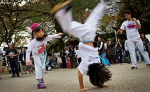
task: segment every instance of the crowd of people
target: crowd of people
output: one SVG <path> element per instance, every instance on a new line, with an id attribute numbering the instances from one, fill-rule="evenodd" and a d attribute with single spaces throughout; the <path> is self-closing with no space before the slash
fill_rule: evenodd
<path id="1" fill-rule="evenodd" d="M 20 77 L 20 72 L 23 76 L 23 74 L 27 74 L 29 71 L 29 73 L 33 73 L 34 70 L 33 65 L 29 66 L 26 66 L 26 55 L 25 48 L 22 48 L 20 52 L 19 52 L 13 47 L 12 43 L 9 43 L 8 45 L 8 49 L 5 51 L 0 50 L 0 66 L 2 70 L 2 66 L 4 63 L 3 61 L 5 61 L 5 64 L 7 67 L 7 69 L 10 75 L 11 74 L 13 75 L 10 77 Z M 1 75 L 0 78 L 1 80 Z"/>
<path id="2" fill-rule="evenodd" d="M 126 43 L 127 39 L 126 41 L 122 41 L 119 37 L 117 40 L 117 42 L 113 43 L 112 44 L 111 39 L 103 40 L 102 36 L 99 35 L 98 37 L 98 41 L 97 46 L 99 53 L 100 54 L 102 58 L 106 59 L 109 63 L 114 64 L 130 63 L 131 61 L 131 60 L 128 61 L 124 58 L 128 57 L 130 60 L 130 55 L 129 50 L 127 47 Z M 136 58 L 138 62 L 144 61 L 143 58 L 143 57 L 137 46 L 135 46 L 134 51 L 136 54 Z M 144 49 L 150 56 L 150 50 L 148 49 L 149 47 L 149 42 L 145 36 L 144 36 L 145 37 L 144 39 L 146 39 L 146 43 L 144 45 L 144 41 L 142 40 L 143 42 Z M 142 37 L 143 33 L 141 33 L 141 39 L 142 39 L 144 38 Z"/>

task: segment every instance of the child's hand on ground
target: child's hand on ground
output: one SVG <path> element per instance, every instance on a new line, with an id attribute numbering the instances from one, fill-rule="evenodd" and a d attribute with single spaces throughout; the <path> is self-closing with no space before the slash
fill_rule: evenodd
<path id="1" fill-rule="evenodd" d="M 64 34 L 62 33 L 58 33 L 59 36 L 62 36 Z"/>
<path id="2" fill-rule="evenodd" d="M 32 62 L 31 61 L 27 61 L 26 64 L 28 66 L 32 65 Z"/>
<path id="3" fill-rule="evenodd" d="M 87 91 L 91 89 L 88 88 L 84 88 L 80 89 L 80 91 Z"/>

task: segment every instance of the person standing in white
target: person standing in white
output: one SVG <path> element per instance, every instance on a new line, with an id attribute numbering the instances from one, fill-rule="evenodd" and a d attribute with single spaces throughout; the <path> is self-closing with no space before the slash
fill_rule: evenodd
<path id="1" fill-rule="evenodd" d="M 47 87 L 43 84 L 44 82 L 43 76 L 45 68 L 44 65 L 45 67 L 45 62 L 44 62 L 46 59 L 46 49 L 47 41 L 49 41 L 55 38 L 60 38 L 62 35 L 62 33 L 60 33 L 52 35 L 48 35 L 44 33 L 44 29 L 37 23 L 32 23 L 34 24 L 30 27 L 32 31 L 35 36 L 35 38 L 29 43 L 28 48 L 26 54 L 26 65 L 28 66 L 32 64 L 32 63 L 30 59 L 30 55 L 32 51 L 32 54 L 34 61 L 35 68 L 36 78 L 38 81 L 37 88 L 39 89 L 43 89 Z"/>
<path id="2" fill-rule="evenodd" d="M 150 60 L 148 56 L 148 53 L 145 51 L 144 50 L 143 44 L 141 39 L 140 36 L 138 29 L 142 28 L 141 27 L 141 23 L 140 25 L 139 19 L 138 21 L 137 19 L 132 17 L 132 12 L 130 10 L 126 10 L 124 14 L 124 15 L 127 20 L 123 22 L 120 28 L 117 32 L 118 34 L 122 34 L 124 29 L 126 32 L 127 37 L 128 41 L 127 44 L 128 42 L 127 46 L 131 48 L 128 48 L 130 54 L 132 65 L 131 69 L 137 69 L 137 63 L 135 51 L 135 47 L 136 45 L 139 49 L 145 61 L 146 65 L 150 66 Z"/>

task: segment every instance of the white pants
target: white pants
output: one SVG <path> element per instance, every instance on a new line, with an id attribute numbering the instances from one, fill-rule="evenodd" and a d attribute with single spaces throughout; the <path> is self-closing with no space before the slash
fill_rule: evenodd
<path id="1" fill-rule="evenodd" d="M 36 79 L 42 79 L 43 78 L 44 70 L 46 69 L 40 68 L 42 62 L 42 58 L 38 57 L 34 56 L 36 57 L 32 57 L 34 58 L 34 62 L 35 68 Z"/>
<path id="2" fill-rule="evenodd" d="M 141 53 L 144 59 L 146 64 L 150 64 L 150 60 L 147 52 L 143 50 L 145 49 L 144 48 L 142 40 L 139 38 L 136 38 L 132 39 L 128 39 L 127 44 L 129 48 L 128 49 L 130 54 L 132 65 L 133 66 L 137 66 L 137 63 L 135 51 L 135 47 L 136 45 L 139 49 L 139 50 Z"/>
<path id="3" fill-rule="evenodd" d="M 136 55 L 138 56 L 138 62 L 141 62 L 141 56 L 140 51 L 136 51 Z"/>
<path id="4" fill-rule="evenodd" d="M 78 23 L 80 22 L 74 21 L 72 19 L 72 13 L 70 9 L 67 13 L 64 9 L 63 11 L 63 9 L 57 12 L 55 16 L 61 27 L 63 31 L 71 35 L 79 38 L 80 40 L 85 39 L 94 39 L 95 35 L 96 35 L 97 25 L 99 24 L 100 20 L 103 16 L 105 12 L 106 6 L 105 4 L 101 3 L 99 3 L 94 9 L 91 13 L 87 20 L 86 20 L 84 24 Z M 89 33 L 90 32 L 92 33 Z"/>

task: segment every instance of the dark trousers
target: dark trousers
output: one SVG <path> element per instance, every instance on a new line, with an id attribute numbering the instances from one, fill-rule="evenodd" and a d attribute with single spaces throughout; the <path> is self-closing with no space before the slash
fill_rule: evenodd
<path id="1" fill-rule="evenodd" d="M 77 58 L 78 64 L 82 63 L 81 62 L 81 58 Z"/>
<path id="2" fill-rule="evenodd" d="M 60 63 L 60 68 L 62 68 L 62 63 Z"/>
<path id="3" fill-rule="evenodd" d="M 119 63 L 122 63 L 122 50 L 117 50 L 116 53 L 116 59 L 120 60 L 119 61 Z M 119 59 L 119 57 L 120 57 L 120 58 Z"/>
<path id="4" fill-rule="evenodd" d="M 70 58 L 69 56 L 72 68 L 76 68 L 76 63 L 75 56 L 71 56 Z"/>
<path id="5" fill-rule="evenodd" d="M 108 59 L 111 64 L 112 64 L 116 63 L 115 59 L 116 61 L 115 56 L 116 55 L 108 55 Z"/>
<path id="6" fill-rule="evenodd" d="M 16 74 L 14 73 L 19 74 L 18 69 L 18 62 L 12 62 L 14 63 L 10 63 L 11 71 L 12 71 L 12 75 L 14 75 Z"/>
<path id="7" fill-rule="evenodd" d="M 66 61 L 64 57 L 62 59 L 62 68 L 67 68 Z"/>

